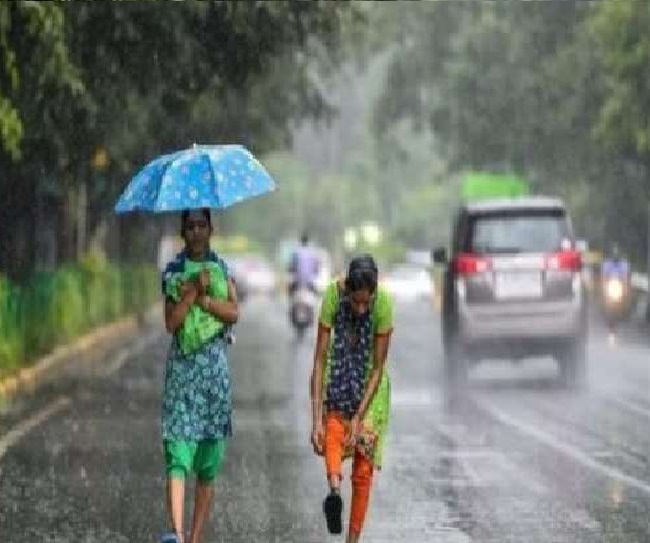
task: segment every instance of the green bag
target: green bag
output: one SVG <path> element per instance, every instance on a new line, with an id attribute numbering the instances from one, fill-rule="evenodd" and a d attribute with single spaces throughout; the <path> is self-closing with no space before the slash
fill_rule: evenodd
<path id="1" fill-rule="evenodd" d="M 177 336 L 181 350 L 185 355 L 197 350 L 202 346 L 221 332 L 226 325 L 221 321 L 201 308 L 198 304 L 193 304 L 189 310 L 183 323 L 177 332 Z M 181 283 L 189 280 L 197 281 L 199 275 L 203 269 L 207 269 L 210 276 L 210 283 L 208 289 L 209 296 L 219 300 L 226 300 L 228 296 L 228 281 L 223 269 L 215 262 L 196 262 L 186 259 L 183 273 L 174 273 L 166 282 L 166 295 L 176 303 L 181 300 L 180 289 Z"/>

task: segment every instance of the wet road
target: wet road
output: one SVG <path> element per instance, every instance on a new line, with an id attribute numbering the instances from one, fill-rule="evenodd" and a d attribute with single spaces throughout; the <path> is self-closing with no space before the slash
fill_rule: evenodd
<path id="1" fill-rule="evenodd" d="M 560 387 L 552 361 L 541 360 L 521 366 L 498 363 L 475 368 L 468 391 L 461 397 L 448 398 L 441 384 L 441 355 L 437 318 L 427 304 L 399 305 L 390 365 L 393 382 L 393 417 L 383 472 L 378 475 L 363 540 L 378 542 L 529 542 L 650 542 L 650 349 L 642 342 L 624 338 L 614 347 L 598 336 L 590 341 L 590 387 L 585 392 L 572 392 Z M 55 386 L 5 409 L 0 418 L 0 540 L 11 542 L 154 542 L 165 525 L 158 414 L 167 340 L 157 328 L 126 349 L 101 354 L 97 364 L 79 364 Z M 235 433 L 217 489 L 217 498 L 206 542 L 317 542 L 338 540 L 327 535 L 319 507 L 326 488 L 321 465 L 308 446 L 307 382 L 311 363 L 311 341 L 296 345 L 276 301 L 252 300 L 244 305 L 237 343 L 231 353 L 235 406 Z"/>

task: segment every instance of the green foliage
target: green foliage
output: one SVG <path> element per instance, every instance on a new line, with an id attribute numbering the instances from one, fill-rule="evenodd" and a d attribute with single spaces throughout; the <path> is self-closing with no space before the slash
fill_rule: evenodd
<path id="1" fill-rule="evenodd" d="M 53 347 L 58 344 L 55 328 L 52 324 L 53 317 L 52 302 L 54 295 L 54 273 L 48 272 L 36 272 L 21 290 L 21 295 L 18 301 L 22 309 L 22 334 L 24 338 L 25 356 L 27 360 L 39 353 L 45 352 L 49 346 Z"/>
<path id="2" fill-rule="evenodd" d="M 247 202 L 232 210 L 227 211 L 221 215 L 221 219 L 230 231 L 241 232 L 265 245 L 269 246 L 276 240 L 295 233 L 304 223 L 306 214 L 304 205 L 309 198 L 314 181 L 313 177 L 305 165 L 286 152 L 275 152 L 262 157 L 262 161 L 278 184 L 278 189 L 275 194 Z"/>
<path id="3" fill-rule="evenodd" d="M 318 84 L 321 71 L 330 69 L 336 60 L 341 29 L 348 25 L 357 8 L 337 2 L 152 2 L 0 2 L 0 167 L 3 171 L 0 187 L 4 194 L 11 187 L 11 198 L 0 203 L 0 213 L 11 221 L 27 216 L 34 201 L 43 201 L 59 211 L 57 237 L 64 249 L 56 253 L 59 261 L 76 260 L 112 212 L 112 206 L 127 179 L 148 160 L 160 153 L 186 147 L 194 142 L 217 143 L 242 142 L 258 153 L 289 142 L 291 124 L 303 116 L 325 116 L 332 112 Z M 146 238 L 151 232 L 138 227 L 137 221 L 123 220 L 120 225 L 128 234 L 119 238 L 120 257 L 136 260 L 140 245 L 129 240 Z M 35 264 L 5 257 L 22 240 L 0 242 L 0 268 L 16 278 Z M 82 183 L 89 213 L 84 217 L 77 202 Z M 100 148 L 107 158 L 99 169 L 93 159 Z M 87 235 L 76 241 L 77 224 L 86 225 Z M 25 254 L 36 254 L 33 246 Z"/>
<path id="4" fill-rule="evenodd" d="M 30 2 L 1 2 L 0 7 L 0 147 L 14 162 L 24 156 L 24 142 L 30 127 L 29 116 L 36 109 L 46 107 L 46 96 L 51 90 L 65 88 L 69 89 L 79 85 L 75 70 L 69 61 L 65 43 L 63 15 L 59 7 L 50 3 Z M 32 110 L 24 107 L 28 102 Z"/>
<path id="5" fill-rule="evenodd" d="M 647 31 L 650 26 L 650 3 L 633 0 L 619 0 L 615 2 L 602 2 L 597 5 L 590 21 L 589 28 L 594 37 L 603 60 L 607 90 L 607 94 L 601 108 L 597 130 L 598 135 L 602 140 L 610 145 L 630 148 L 642 155 L 650 155 L 650 125 L 647 120 L 650 109 L 650 79 L 647 74 L 650 64 L 650 36 Z"/>
<path id="6" fill-rule="evenodd" d="M 50 322 L 43 323 L 31 322 L 34 327 L 46 325 L 50 327 L 56 337 L 60 338 L 62 343 L 69 341 L 84 331 L 88 324 L 86 319 L 87 313 L 83 292 L 82 278 L 79 270 L 71 267 L 65 267 L 55 273 L 52 288 L 52 297 L 50 301 Z"/>
<path id="7" fill-rule="evenodd" d="M 4 340 L 0 343 L 0 376 L 5 374 L 25 364 L 56 346 L 68 342 L 95 327 L 129 314 L 141 314 L 151 306 L 159 296 L 158 272 L 152 266 L 117 266 L 108 262 L 98 254 L 88 254 L 79 266 L 65 266 L 53 272 L 36 272 L 20 290 L 4 278 L 0 278 L 0 332 Z"/>
<path id="8" fill-rule="evenodd" d="M 23 356 L 24 346 L 21 335 L 21 319 L 19 303 L 19 293 L 17 288 L 9 283 L 7 279 L 0 275 L 0 336 L 2 339 L 0 342 L 0 375 L 2 374 L 3 368 L 7 370 L 11 370 L 16 368 Z"/>
<path id="9" fill-rule="evenodd" d="M 432 140 L 431 152 L 444 157 L 450 185 L 457 174 L 468 169 L 499 172 L 513 172 L 531 181 L 531 192 L 558 195 L 568 199 L 582 235 L 601 245 L 616 240 L 636 259 L 645 260 L 645 226 L 650 189 L 647 179 L 650 156 L 650 128 L 647 122 L 650 100 L 648 68 L 650 61 L 650 4 L 634 0 L 610 2 L 543 2 L 423 3 L 391 16 L 400 47 L 389 46 L 390 59 L 384 92 L 375 106 L 374 123 L 382 141 L 406 120 Z"/>

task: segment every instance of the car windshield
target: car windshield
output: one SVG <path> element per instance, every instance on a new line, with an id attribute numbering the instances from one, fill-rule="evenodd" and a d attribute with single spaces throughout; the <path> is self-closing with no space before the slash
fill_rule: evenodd
<path id="1" fill-rule="evenodd" d="M 479 215 L 471 220 L 468 239 L 464 249 L 469 252 L 478 253 L 510 253 L 533 252 L 552 252 L 561 249 L 569 236 L 568 226 L 564 213 L 560 211 L 547 211 L 531 213 Z"/>

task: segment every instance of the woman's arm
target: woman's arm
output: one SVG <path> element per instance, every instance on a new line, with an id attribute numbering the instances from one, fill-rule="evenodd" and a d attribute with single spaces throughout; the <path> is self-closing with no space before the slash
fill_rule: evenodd
<path id="1" fill-rule="evenodd" d="M 315 428 L 322 423 L 322 377 L 325 360 L 329 347 L 331 330 L 327 326 L 319 325 L 314 354 L 312 375 L 310 381 L 310 394 L 312 405 L 313 427 Z"/>
<path id="2" fill-rule="evenodd" d="M 181 297 L 180 301 L 176 303 L 168 299 L 165 301 L 165 324 L 167 331 L 171 334 L 175 333 L 176 331 L 183 323 L 189 310 L 196 300 L 198 292 L 194 283 L 186 283 L 180 286 Z"/>
<path id="3" fill-rule="evenodd" d="M 200 296 L 198 303 L 203 309 L 221 321 L 226 324 L 235 324 L 238 319 L 238 302 L 237 298 L 236 287 L 233 280 L 229 278 L 228 283 L 228 296 L 227 300 L 217 300 L 206 295 Z"/>
<path id="4" fill-rule="evenodd" d="M 355 415 L 359 420 L 363 420 L 369 405 L 373 398 L 381 382 L 390 342 L 390 333 L 377 335 L 374 338 L 374 348 L 373 365 L 364 394 L 363 398 Z"/>

